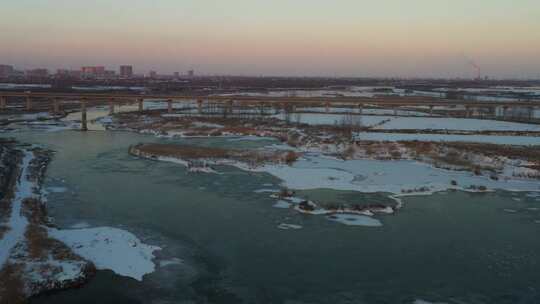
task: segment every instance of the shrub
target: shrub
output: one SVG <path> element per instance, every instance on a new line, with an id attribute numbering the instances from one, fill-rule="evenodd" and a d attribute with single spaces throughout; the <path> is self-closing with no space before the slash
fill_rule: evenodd
<path id="1" fill-rule="evenodd" d="M 298 154 L 292 151 L 290 151 L 286 153 L 285 157 L 285 161 L 288 165 L 292 165 L 298 158 L 299 157 Z"/>
<path id="2" fill-rule="evenodd" d="M 299 204 L 299 208 L 306 211 L 313 211 L 315 208 L 307 201 L 303 201 Z"/>
<path id="3" fill-rule="evenodd" d="M 280 190 L 279 195 L 278 193 L 279 198 L 283 198 L 290 197 L 293 195 L 294 195 L 294 193 L 293 191 L 286 188 L 284 188 Z"/>

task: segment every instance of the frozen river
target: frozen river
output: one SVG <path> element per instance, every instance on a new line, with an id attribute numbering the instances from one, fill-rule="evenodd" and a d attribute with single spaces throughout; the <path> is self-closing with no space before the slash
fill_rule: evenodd
<path id="1" fill-rule="evenodd" d="M 79 132 L 75 131 L 45 132 L 15 132 L 4 136 L 16 136 L 20 141 L 41 144 L 57 151 L 49 169 L 45 185 L 49 191 L 48 206 L 50 214 L 61 227 L 111 226 L 129 230 L 147 244 L 159 246 L 164 250 L 157 252 L 156 271 L 145 276 L 141 282 L 103 270 L 84 288 L 34 298 L 31 303 L 261 303 L 413 303 L 417 300 L 451 303 L 534 303 L 540 301 L 540 243 L 537 238 L 540 228 L 540 198 L 532 193 L 497 192 L 486 194 L 474 194 L 459 192 L 442 192 L 435 195 L 403 198 L 406 206 L 395 215 L 377 217 L 383 225 L 373 227 L 344 225 L 322 217 L 301 215 L 290 209 L 275 208 L 276 201 L 263 189 L 278 189 L 280 181 L 269 174 L 248 172 L 230 167 L 219 168 L 222 174 L 188 174 L 183 166 L 135 158 L 127 154 L 128 146 L 142 142 L 178 142 L 206 146 L 252 148 L 275 143 L 270 140 L 250 141 L 219 139 L 159 139 L 149 136 L 123 132 Z M 305 190 L 298 194 L 313 199 L 339 202 L 364 201 L 375 203 L 388 201 L 386 194 L 328 190 Z"/>

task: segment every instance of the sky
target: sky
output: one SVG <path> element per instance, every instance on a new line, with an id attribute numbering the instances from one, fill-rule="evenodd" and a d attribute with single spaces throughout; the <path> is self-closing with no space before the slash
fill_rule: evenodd
<path id="1" fill-rule="evenodd" d="M 133 65 L 136 72 L 143 73 L 153 70 L 163 73 L 182 72 L 193 69 L 199 74 L 289 76 L 421 77 L 474 77 L 476 73 L 470 62 L 481 67 L 482 74 L 494 78 L 540 78 L 540 0 L 534 0 L 304 0 L 10 0 L 0 0 L 0 64 L 11 64 L 21 69 L 42 67 L 76 69 L 84 65 L 104 65 L 113 70 L 124 64 Z"/>

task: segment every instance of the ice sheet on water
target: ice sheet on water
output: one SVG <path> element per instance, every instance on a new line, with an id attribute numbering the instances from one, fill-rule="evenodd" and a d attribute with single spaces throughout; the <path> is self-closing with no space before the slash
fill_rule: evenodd
<path id="1" fill-rule="evenodd" d="M 500 121 L 476 119 L 454 118 L 443 118 L 421 117 L 398 117 L 374 128 L 387 130 L 392 129 L 400 129 L 425 130 L 429 129 L 436 130 L 453 130 L 476 131 L 540 131 L 540 125 L 520 123 Z"/>
<path id="2" fill-rule="evenodd" d="M 304 228 L 300 225 L 290 224 L 284 223 L 282 223 L 278 225 L 278 229 L 287 230 L 296 230 Z"/>
<path id="3" fill-rule="evenodd" d="M 120 275 L 131 277 L 137 280 L 141 281 L 144 275 L 153 272 L 155 268 L 153 252 L 160 249 L 159 247 L 147 245 L 143 243 L 134 235 L 129 232 L 120 229 L 108 227 L 99 227 L 97 228 L 75 229 L 65 230 L 49 229 L 49 235 L 63 242 L 75 252 L 84 258 L 93 262 L 98 269 L 109 269 Z"/>
<path id="4" fill-rule="evenodd" d="M 279 200 L 272 206 L 275 208 L 287 209 L 290 208 L 291 204 L 288 202 L 283 200 Z"/>
<path id="5" fill-rule="evenodd" d="M 383 226 L 381 222 L 377 219 L 367 216 L 362 215 L 344 214 L 335 214 L 326 217 L 330 220 L 341 223 L 350 226 L 358 226 L 375 227 L 379 227 Z"/>
<path id="6" fill-rule="evenodd" d="M 396 194 L 402 194 L 404 190 L 414 190 L 421 187 L 430 190 L 421 192 L 427 194 L 434 192 L 454 188 L 450 183 L 454 180 L 458 182 L 459 187 L 466 188 L 473 185 L 478 186 L 484 186 L 489 189 L 501 189 L 513 191 L 536 191 L 540 190 L 538 183 L 533 180 L 507 179 L 493 180 L 483 176 L 476 176 L 469 172 L 454 171 L 436 168 L 428 164 L 408 160 L 390 161 L 385 161 L 365 159 L 361 160 L 349 160 L 345 161 L 317 156 L 307 156 L 291 165 L 268 165 L 253 169 L 253 171 L 266 172 L 277 177 L 282 180 L 284 185 L 290 189 L 303 190 L 322 188 L 340 190 L 358 191 L 367 193 L 382 192 L 388 192 Z M 358 179 L 357 176 L 363 176 L 363 179 Z M 403 172 L 409 172 L 405 176 Z"/>
<path id="7" fill-rule="evenodd" d="M 67 189 L 66 187 L 56 186 L 46 187 L 46 192 L 53 193 L 63 193 L 67 191 Z"/>

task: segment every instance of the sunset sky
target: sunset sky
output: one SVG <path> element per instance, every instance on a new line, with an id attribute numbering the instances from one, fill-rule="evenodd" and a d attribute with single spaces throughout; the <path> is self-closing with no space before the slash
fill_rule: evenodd
<path id="1" fill-rule="evenodd" d="M 475 73 L 468 62 L 472 60 L 482 67 L 483 74 L 493 77 L 540 77 L 540 0 L 381 0 L 377 1 L 347 0 L 143 0 L 86 1 L 70 0 L 3 0 L 1 6 L 0 29 L 0 64 L 11 64 L 21 69 L 41 67 L 54 68 L 78 68 L 82 65 L 105 65 L 114 70 L 121 64 L 132 64 L 140 74 L 152 69 L 163 73 L 182 72 L 192 68 L 201 74 L 341 76 L 472 77 Z"/>

